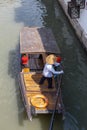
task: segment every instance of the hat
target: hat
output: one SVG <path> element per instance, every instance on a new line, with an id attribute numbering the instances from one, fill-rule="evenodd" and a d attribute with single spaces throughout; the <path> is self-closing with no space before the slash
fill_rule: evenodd
<path id="1" fill-rule="evenodd" d="M 56 62 L 60 63 L 62 59 L 59 55 L 56 60 Z"/>
<path id="2" fill-rule="evenodd" d="M 46 63 L 50 64 L 54 64 L 56 61 L 56 56 L 52 54 L 51 54 L 47 56 L 46 59 Z"/>

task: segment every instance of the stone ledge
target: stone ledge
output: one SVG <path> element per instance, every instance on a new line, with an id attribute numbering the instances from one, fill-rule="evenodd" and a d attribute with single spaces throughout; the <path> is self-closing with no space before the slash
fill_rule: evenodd
<path id="1" fill-rule="evenodd" d="M 75 30 L 76 33 L 78 37 L 83 44 L 83 45 L 87 52 L 87 35 L 84 30 L 79 23 L 77 19 L 71 19 L 67 12 L 67 7 L 68 7 L 64 0 L 58 0 L 58 1 L 63 9 L 71 24 Z"/>

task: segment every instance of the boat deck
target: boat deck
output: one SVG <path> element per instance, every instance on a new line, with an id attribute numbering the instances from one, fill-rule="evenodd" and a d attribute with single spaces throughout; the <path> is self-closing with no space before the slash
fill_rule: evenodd
<path id="1" fill-rule="evenodd" d="M 53 80 L 53 87 L 52 89 L 48 89 L 47 85 L 48 85 L 46 80 L 43 85 L 39 85 L 39 82 L 42 75 L 42 73 L 39 73 L 31 72 L 29 73 L 21 73 L 21 77 L 23 86 L 22 87 L 22 91 L 25 91 L 21 93 L 25 94 L 24 95 L 26 101 L 24 101 L 28 103 L 27 106 L 31 105 L 32 106 L 31 102 L 32 96 L 40 94 L 42 94 L 47 98 L 49 102 L 47 106 L 48 107 L 43 108 L 39 108 L 35 107 L 34 108 L 35 113 L 48 113 L 52 112 L 55 108 L 56 98 L 55 94 L 56 95 L 57 88 L 56 90 L 54 79 Z M 59 104 L 61 104 L 60 101 L 60 97 L 58 103 L 58 104 L 56 108 L 56 110 L 59 110 Z"/>

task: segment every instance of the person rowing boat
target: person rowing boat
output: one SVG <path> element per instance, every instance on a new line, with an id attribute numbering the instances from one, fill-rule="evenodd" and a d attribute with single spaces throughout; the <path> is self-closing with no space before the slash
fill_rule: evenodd
<path id="1" fill-rule="evenodd" d="M 52 79 L 53 75 L 57 75 L 62 74 L 65 72 L 63 70 L 57 71 L 54 69 L 54 66 L 58 66 L 61 64 L 59 62 L 55 62 L 57 61 L 57 57 L 53 54 L 51 54 L 47 56 L 46 59 L 46 63 L 43 70 L 43 74 L 42 78 L 41 78 L 39 83 L 40 85 L 44 83 L 45 80 L 49 81 L 48 82 L 48 87 L 49 89 L 52 88 Z"/>

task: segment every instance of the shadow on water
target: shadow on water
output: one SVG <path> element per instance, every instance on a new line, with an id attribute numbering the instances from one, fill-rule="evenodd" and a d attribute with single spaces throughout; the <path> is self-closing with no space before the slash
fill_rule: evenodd
<path id="1" fill-rule="evenodd" d="M 53 126 L 53 130 L 58 130 L 56 129 L 60 130 L 63 130 L 63 125 L 62 116 L 57 114 L 56 113 Z M 41 121 L 42 123 L 43 121 L 43 123 L 42 127 L 44 125 L 43 130 L 44 130 L 44 129 L 49 130 L 50 122 L 49 118 L 50 120 L 51 118 L 51 114 L 49 115 L 45 116 L 47 115 L 40 115 Z M 44 120 L 45 118 L 46 120 Z M 47 122 L 45 121 L 47 120 Z"/>
<path id="2" fill-rule="evenodd" d="M 27 119 L 27 117 L 24 106 L 23 104 L 21 95 L 19 85 L 19 81 L 18 77 L 20 70 L 20 62 L 19 64 L 20 59 L 19 48 L 19 42 L 15 49 L 10 51 L 9 54 L 9 65 L 7 66 L 9 66 L 8 70 L 8 74 L 12 77 L 11 78 L 15 79 L 15 91 L 17 99 L 18 111 L 18 119 L 20 120 L 18 120 L 20 125 L 23 125 L 23 120 L 26 119 Z"/>
<path id="3" fill-rule="evenodd" d="M 87 128 L 86 119 L 87 121 L 87 113 L 86 115 L 87 105 L 86 101 L 87 97 L 87 73 L 86 75 L 87 69 L 87 56 L 82 47 L 79 41 L 71 27 L 71 26 L 64 15 L 63 11 L 61 11 L 61 7 L 56 3 L 58 2 L 47 0 L 38 1 L 30 0 L 31 1 L 26 0 L 22 0 L 21 2 L 21 6 L 15 9 L 15 21 L 24 24 L 24 26 L 44 26 L 52 28 L 52 29 L 54 33 L 58 44 L 62 52 L 64 68 L 64 71 L 65 75 L 64 75 L 62 87 L 63 87 L 62 92 L 63 90 L 63 99 L 67 113 L 66 111 L 66 118 L 64 122 L 64 129 L 65 130 L 86 130 Z M 16 66 L 16 62 L 18 62 L 18 57 L 17 59 L 16 56 L 17 55 L 16 52 L 17 52 L 19 47 L 17 47 L 17 49 L 11 52 L 10 51 L 9 66 L 9 70 L 10 74 L 14 79 L 15 77 L 15 81 L 16 87 L 18 85 L 18 81 L 17 77 L 19 69 L 14 69 L 14 63 Z M 49 116 L 42 115 L 38 117 L 40 120 L 42 127 L 43 130 L 47 128 L 50 118 Z M 20 113 L 22 104 L 19 107 L 20 118 L 22 116 L 24 119 L 24 116 Z M 17 93 L 18 93 L 19 88 L 16 89 Z M 17 100 L 19 99 L 19 95 L 17 95 Z M 13 72 L 16 70 L 17 70 L 17 72 Z M 55 124 L 56 128 L 58 127 Z M 16 58 L 15 60 L 12 59 Z M 48 123 L 47 124 L 47 125 L 44 124 Z M 62 126 L 63 126 L 63 125 L 61 122 Z M 62 128 L 63 127 L 59 128 L 62 129 Z M 45 119 L 46 117 L 46 121 Z"/>

